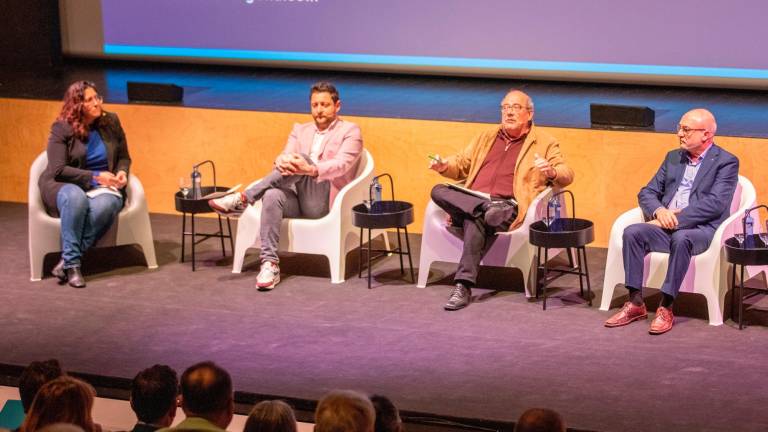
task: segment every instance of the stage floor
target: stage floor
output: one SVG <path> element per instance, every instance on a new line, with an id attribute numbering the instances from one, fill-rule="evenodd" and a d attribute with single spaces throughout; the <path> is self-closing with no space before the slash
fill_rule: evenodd
<path id="1" fill-rule="evenodd" d="M 202 244 L 198 271 L 193 273 L 189 263 L 179 264 L 181 219 L 171 215 L 151 215 L 160 269 L 146 270 L 141 253 L 132 247 L 106 249 L 87 257 L 85 269 L 88 287 L 77 291 L 50 278 L 30 283 L 28 271 L 26 205 L 0 202 L 0 219 L 5 237 L 0 247 L 0 363 L 20 365 L 55 356 L 71 371 L 126 378 L 155 363 L 167 363 L 180 371 L 197 361 L 212 359 L 231 371 L 237 391 L 315 400 L 331 389 L 348 388 L 390 396 L 402 410 L 416 413 L 513 422 L 526 407 L 551 407 L 563 415 L 569 427 L 584 430 L 613 431 L 673 430 L 678 431 L 765 431 L 768 427 L 765 361 L 768 356 L 768 330 L 764 322 L 768 301 L 761 296 L 746 315 L 754 324 L 740 332 L 732 321 L 714 328 L 699 313 L 705 313 L 703 297 L 684 295 L 678 301 L 676 327 L 661 337 L 650 336 L 644 323 L 608 330 L 601 325 L 611 313 L 598 311 L 605 249 L 588 249 L 596 297 L 592 308 L 578 296 L 578 285 L 572 277 L 559 279 L 547 312 L 538 303 L 526 301 L 515 270 L 484 269 L 479 285 L 503 291 L 475 290 L 475 302 L 465 310 L 448 313 L 441 308 L 450 291 L 451 264 L 433 267 L 433 283 L 420 290 L 400 275 L 395 256 L 375 264 L 373 290 L 355 274 L 357 253 L 349 254 L 347 282 L 331 286 L 325 258 L 303 254 L 283 257 L 284 281 L 272 292 L 259 292 L 252 287 L 257 271 L 255 250 L 247 258 L 244 274 L 231 274 L 229 258 L 222 259 L 216 243 Z"/>
<path id="2" fill-rule="evenodd" d="M 681 115 L 692 108 L 703 107 L 710 109 L 718 119 L 718 135 L 748 137 L 768 137 L 768 95 L 767 91 L 537 81 L 526 80 L 428 76 L 203 65 L 68 59 L 61 67 L 50 69 L 22 70 L 0 66 L 0 97 L 60 100 L 70 82 L 84 79 L 94 81 L 105 96 L 107 103 L 128 103 L 126 83 L 130 81 L 176 84 L 184 88 L 183 106 L 273 112 L 304 113 L 308 111 L 308 88 L 317 80 L 330 80 L 339 86 L 343 102 L 342 114 L 354 116 L 492 123 L 499 121 L 498 105 L 505 92 L 511 88 L 518 88 L 530 93 L 535 103 L 537 124 L 544 126 L 590 129 L 589 103 L 643 106 L 651 107 L 656 113 L 655 131 L 667 133 L 675 131 Z"/>

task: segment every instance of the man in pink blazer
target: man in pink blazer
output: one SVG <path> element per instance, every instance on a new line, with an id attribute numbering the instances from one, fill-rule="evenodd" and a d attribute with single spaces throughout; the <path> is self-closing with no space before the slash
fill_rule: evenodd
<path id="1" fill-rule="evenodd" d="M 275 161 L 273 170 L 261 181 L 244 192 L 239 192 L 209 201 L 210 207 L 222 215 L 241 214 L 249 204 L 262 200 L 261 228 L 261 266 L 256 285 L 260 289 L 272 289 L 280 281 L 279 258 L 277 252 L 280 228 L 283 218 L 320 218 L 326 215 L 338 191 L 355 177 L 363 146 L 360 128 L 355 124 L 337 117 L 341 106 L 338 90 L 329 82 L 319 82 L 312 86 L 310 93 L 310 103 L 313 122 L 294 125 L 285 148 Z"/>

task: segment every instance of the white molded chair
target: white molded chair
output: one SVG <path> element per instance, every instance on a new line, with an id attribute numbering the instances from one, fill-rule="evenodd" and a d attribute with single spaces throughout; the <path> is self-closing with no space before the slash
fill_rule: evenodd
<path id="1" fill-rule="evenodd" d="M 529 243 L 529 225 L 545 216 L 547 211 L 547 204 L 552 192 L 552 188 L 547 188 L 534 199 L 529 208 L 522 225 L 513 231 L 500 233 L 481 261 L 481 265 L 519 268 L 522 272 L 527 297 L 533 297 L 536 293 L 536 248 Z M 463 246 L 463 240 L 447 230 L 445 223 L 447 214 L 431 200 L 425 212 L 421 247 L 418 282 L 417 287 L 424 288 L 428 282 L 430 265 L 436 261 L 457 263 L 460 258 Z M 553 250 L 550 256 L 555 257 L 559 251 Z"/>
<path id="2" fill-rule="evenodd" d="M 47 166 L 47 152 L 42 152 L 34 161 L 30 169 L 28 196 L 28 224 L 30 271 L 31 281 L 37 281 L 42 278 L 44 257 L 49 253 L 61 251 L 60 226 L 60 219 L 48 215 L 43 204 L 38 185 L 38 179 Z M 134 175 L 130 175 L 128 184 L 126 201 L 116 220 L 117 226 L 115 234 L 115 223 L 102 237 L 94 247 L 102 247 L 132 244 L 139 244 L 143 251 L 148 268 L 157 268 L 157 264 L 149 216 L 143 187 L 139 179 Z"/>
<path id="3" fill-rule="evenodd" d="M 728 265 L 724 257 L 722 246 L 725 240 L 742 231 L 741 222 L 744 211 L 754 205 L 756 198 L 755 188 L 746 177 L 740 176 L 730 207 L 730 215 L 718 228 L 708 249 L 701 254 L 693 256 L 681 286 L 680 292 L 690 292 L 704 295 L 707 301 L 709 325 L 722 325 L 725 296 L 728 290 L 727 273 Z M 637 207 L 619 216 L 612 226 L 609 242 L 600 310 L 609 311 L 616 285 L 625 281 L 625 276 L 622 253 L 623 245 L 622 240 L 624 229 L 631 224 L 644 222 L 642 210 Z M 661 288 L 666 275 L 669 253 L 652 252 L 645 257 L 643 276 L 643 287 Z"/>
<path id="4" fill-rule="evenodd" d="M 279 251 L 325 255 L 329 261 L 332 284 L 341 283 L 345 280 L 346 254 L 360 245 L 360 229 L 352 224 L 352 207 L 369 198 L 369 185 L 373 177 L 374 162 L 369 152 L 364 149 L 359 163 L 357 176 L 338 192 L 327 215 L 318 219 L 301 219 L 285 218 L 281 225 Z M 247 248 L 260 247 L 260 221 L 262 201 L 260 200 L 248 207 L 239 218 L 232 273 L 241 273 Z M 386 249 L 390 247 L 385 230 L 373 230 L 372 238 L 380 234 L 384 235 Z M 262 180 L 259 179 L 250 184 L 247 189 Z"/>

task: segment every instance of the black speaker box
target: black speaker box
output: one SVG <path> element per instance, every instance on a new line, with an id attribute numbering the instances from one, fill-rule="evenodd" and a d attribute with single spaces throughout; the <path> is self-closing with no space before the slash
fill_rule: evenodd
<path id="1" fill-rule="evenodd" d="M 646 107 L 615 105 L 595 104 L 590 104 L 590 117 L 592 125 L 600 127 L 619 128 L 653 128 L 655 119 L 655 112 L 651 109 Z"/>
<path id="2" fill-rule="evenodd" d="M 147 83 L 141 82 L 129 82 L 127 84 L 127 94 L 129 101 L 159 103 L 181 103 L 183 99 L 183 88 L 173 84 Z"/>

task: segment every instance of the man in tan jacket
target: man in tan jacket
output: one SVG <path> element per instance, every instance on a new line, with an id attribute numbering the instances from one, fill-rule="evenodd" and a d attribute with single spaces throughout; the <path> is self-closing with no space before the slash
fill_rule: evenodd
<path id="1" fill-rule="evenodd" d="M 451 179 L 464 181 L 467 188 L 491 196 L 490 200 L 459 191 L 442 184 L 435 186 L 431 193 L 432 200 L 449 214 L 451 225 L 463 236 L 464 246 L 455 277 L 455 287 L 444 308 L 448 310 L 457 310 L 465 307 L 471 302 L 471 287 L 475 285 L 481 259 L 490 242 L 494 241 L 496 232 L 515 229 L 520 226 L 533 199 L 548 186 L 565 187 L 573 181 L 573 171 L 566 165 L 558 143 L 553 137 L 533 125 L 534 107 L 529 95 L 517 90 L 510 90 L 501 102 L 501 124 L 481 133 L 461 152 L 444 160 L 433 158 L 430 168 Z"/>

